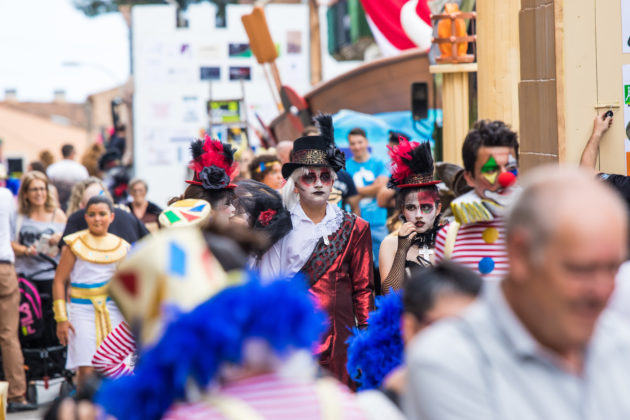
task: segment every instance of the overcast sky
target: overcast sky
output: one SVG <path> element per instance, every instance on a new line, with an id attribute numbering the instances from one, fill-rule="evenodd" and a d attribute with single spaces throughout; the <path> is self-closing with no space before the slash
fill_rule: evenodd
<path id="1" fill-rule="evenodd" d="M 129 70 L 129 53 L 128 30 L 121 14 L 109 14 L 89 19 L 73 8 L 71 0 L 0 0 L 0 100 L 4 99 L 5 89 L 16 89 L 19 101 L 51 101 L 55 90 L 61 89 L 66 91 L 66 98 L 73 102 L 83 102 L 88 95 L 114 86 L 126 80 Z M 81 63 L 79 67 L 64 67 L 62 63 L 69 61 Z"/>

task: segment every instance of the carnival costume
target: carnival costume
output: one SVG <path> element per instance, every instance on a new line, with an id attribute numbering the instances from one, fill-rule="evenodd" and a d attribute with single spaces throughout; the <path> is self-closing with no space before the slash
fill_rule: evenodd
<path id="1" fill-rule="evenodd" d="M 436 240 L 435 256 L 436 262 L 449 259 L 464 266 L 481 275 L 484 280 L 499 281 L 507 274 L 509 265 L 505 245 L 505 221 L 504 216 L 507 207 L 513 200 L 519 187 L 514 186 L 517 176 L 517 163 L 515 158 L 511 157 L 509 164 L 512 169 L 500 174 L 492 156 L 489 161 L 481 168 L 481 173 L 494 183 L 498 183 L 503 191 L 499 193 L 488 193 L 489 197 L 480 197 L 474 189 L 452 201 L 451 208 L 455 221 L 439 231 Z"/>
<path id="2" fill-rule="evenodd" d="M 72 369 L 82 366 L 91 366 L 93 357 L 97 348 L 107 336 L 123 319 L 116 304 L 109 297 L 109 282 L 116 269 L 117 264 L 125 257 L 129 248 L 129 244 L 121 238 L 110 233 L 103 236 L 94 236 L 87 229 L 64 237 L 64 240 L 76 258 L 73 268 L 70 274 L 70 301 L 69 320 L 74 328 L 74 333 L 70 333 L 68 347 L 66 367 Z M 56 315 L 63 313 L 65 308 L 57 308 Z M 65 302 L 60 300 L 54 304 L 65 306 Z"/>
<path id="3" fill-rule="evenodd" d="M 320 223 L 314 224 L 306 215 L 299 202 L 289 209 L 293 229 L 273 246 L 261 259 L 260 271 L 263 278 L 272 278 L 282 276 L 294 276 L 300 273 L 306 278 L 310 292 L 315 298 L 321 308 L 325 309 L 329 316 L 330 328 L 324 336 L 316 352 L 321 365 L 346 384 L 353 386 L 346 369 L 347 348 L 345 343 L 352 327 L 367 328 L 368 312 L 373 308 L 373 270 L 371 237 L 369 224 L 362 219 L 346 212 L 330 203 L 326 204 L 326 215 Z M 282 170 L 285 179 L 290 177 L 294 170 L 303 167 L 327 167 L 337 171 L 345 166 L 345 157 L 334 144 L 332 118 L 326 114 L 316 117 L 321 134 L 295 139 L 291 162 L 284 164 Z"/>
<path id="4" fill-rule="evenodd" d="M 434 189 L 436 200 L 440 200 L 435 186 L 440 180 L 434 180 L 434 163 L 429 142 L 417 143 L 401 138 L 398 146 L 392 147 L 388 146 L 390 157 L 392 161 L 392 175 L 387 187 L 396 190 L 397 195 L 408 189 Z M 390 289 L 399 290 L 403 287 L 405 271 L 408 266 L 416 264 L 424 267 L 432 265 L 432 257 L 435 244 L 435 237 L 440 226 L 440 216 L 436 215 L 434 224 L 427 231 L 417 235 L 413 238 L 398 236 L 398 245 L 391 268 L 387 276 L 383 281 L 382 289 L 385 295 Z M 418 255 L 415 261 L 410 263 L 407 258 L 409 250 L 414 245 L 418 247 Z"/>
<path id="5" fill-rule="evenodd" d="M 376 301 L 376 310 L 369 314 L 370 329 L 362 331 L 355 329 L 347 341 L 348 345 L 348 358 L 347 369 L 352 379 L 359 384 L 358 390 L 378 389 L 383 385 L 383 381 L 388 374 L 403 363 L 403 352 L 404 348 L 400 323 L 403 312 L 402 292 L 398 291 L 384 296 L 377 296 Z"/>
<path id="6" fill-rule="evenodd" d="M 192 159 L 188 167 L 194 171 L 193 180 L 186 180 L 186 183 L 203 187 L 206 191 L 217 191 L 227 189 L 233 189 L 237 186 L 231 182 L 237 176 L 239 171 L 237 162 L 234 159 L 234 151 L 230 145 L 222 143 L 218 140 L 214 140 L 207 134 L 203 140 L 199 139 L 195 140 L 191 144 Z"/>
<path id="7" fill-rule="evenodd" d="M 280 279 L 264 285 L 253 273 L 242 272 L 229 276 L 212 272 L 212 267 L 221 268 L 213 262 L 199 229 L 167 229 L 157 236 L 139 243 L 131 256 L 122 264 L 112 283 L 112 292 L 140 343 L 139 360 L 133 375 L 104 383 L 96 398 L 108 414 L 120 420 L 205 419 L 321 418 L 332 411 L 336 418 L 360 419 L 362 415 L 353 395 L 346 388 L 330 379 L 319 380 L 307 379 L 302 371 L 302 380 L 295 379 L 282 370 L 297 356 L 308 354 L 325 326 L 325 315 L 315 308 L 301 279 Z M 256 374 L 243 377 L 232 372 L 253 367 Z M 163 264 L 146 264 L 157 253 Z"/>
<path id="8" fill-rule="evenodd" d="M 227 284 L 227 278 L 218 261 L 209 253 L 201 232 L 198 227 L 201 219 L 192 219 L 186 223 L 177 222 L 162 230 L 143 240 L 136 245 L 141 251 L 132 253 L 120 266 L 111 285 L 110 290 L 126 320 L 111 333 L 97 350 L 92 362 L 93 366 L 105 376 L 114 378 L 131 373 L 133 366 L 129 365 L 130 357 L 136 350 L 137 341 L 132 332 L 143 332 L 138 341 L 146 346 L 161 336 L 164 321 L 184 311 L 189 311 Z M 189 211 L 189 206 L 173 206 L 181 202 L 176 202 L 162 212 L 174 211 L 186 221 L 180 210 Z M 183 200 L 194 201 L 195 207 L 202 206 L 211 207 L 204 200 Z"/>

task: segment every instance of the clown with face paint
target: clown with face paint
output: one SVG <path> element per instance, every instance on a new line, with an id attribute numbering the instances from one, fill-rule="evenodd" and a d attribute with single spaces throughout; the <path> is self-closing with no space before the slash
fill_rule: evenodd
<path id="1" fill-rule="evenodd" d="M 337 172 L 345 166 L 345 156 L 335 145 L 331 116 L 321 115 L 316 118 L 321 135 L 298 138 L 295 142 L 291 161 L 283 165 L 282 172 L 287 181 L 282 191 L 284 204 L 291 214 L 292 230 L 262 256 L 259 266 L 262 278 L 272 278 L 302 274 L 309 284 L 309 291 L 328 314 L 330 326 L 316 351 L 321 365 L 344 383 L 353 386 L 346 369 L 347 349 L 346 341 L 352 327 L 367 328 L 368 313 L 373 307 L 373 275 L 372 244 L 369 224 L 361 218 L 345 212 L 328 201 Z"/>
<path id="2" fill-rule="evenodd" d="M 516 185 L 518 170 L 518 147 L 517 134 L 501 121 L 479 121 L 467 135 L 463 145 L 462 152 L 465 170 L 464 176 L 468 184 L 473 190 L 455 199 L 450 206 L 456 221 L 441 229 L 437 236 L 435 252 L 436 262 L 449 258 L 477 272 L 486 280 L 500 280 L 507 272 L 508 265 L 505 244 L 504 215 L 508 206 L 515 200 L 519 189 Z"/>
<path id="3" fill-rule="evenodd" d="M 402 225 L 397 234 L 390 234 L 382 243 L 379 256 L 380 262 L 380 273 L 383 280 L 383 294 L 389 293 L 390 289 L 397 290 L 402 289 L 406 267 L 418 265 L 425 267 L 433 264 L 433 250 L 435 242 L 435 237 L 440 225 L 440 214 L 442 209 L 436 184 L 441 182 L 433 179 L 434 164 L 429 143 L 410 142 L 402 138 L 399 145 L 394 147 L 389 147 L 389 154 L 392 161 L 392 177 L 388 186 L 396 190 L 396 197 L 397 207 L 401 213 Z"/>

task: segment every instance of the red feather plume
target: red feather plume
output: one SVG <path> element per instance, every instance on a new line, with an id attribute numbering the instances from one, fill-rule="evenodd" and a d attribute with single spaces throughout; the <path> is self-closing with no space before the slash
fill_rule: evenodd
<path id="1" fill-rule="evenodd" d="M 419 146 L 419 142 L 411 142 L 401 137 L 400 140 L 399 145 L 394 147 L 388 146 L 390 159 L 391 157 L 392 165 L 391 170 L 393 179 L 398 183 L 402 183 L 407 178 L 413 174 L 412 170 L 409 166 L 409 162 L 412 158 L 411 153 L 415 148 Z"/>
<path id="2" fill-rule="evenodd" d="M 234 160 L 233 151 L 229 145 L 225 145 L 218 140 L 213 140 L 210 136 L 206 135 L 204 139 L 200 154 L 194 157 L 195 153 L 193 150 L 193 159 L 190 161 L 189 168 L 193 170 L 196 174 L 201 172 L 204 167 L 215 166 L 224 170 L 231 180 L 238 174 L 238 164 Z"/>

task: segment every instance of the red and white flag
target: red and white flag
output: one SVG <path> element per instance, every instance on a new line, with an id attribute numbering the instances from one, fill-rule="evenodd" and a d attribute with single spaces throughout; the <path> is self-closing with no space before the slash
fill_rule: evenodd
<path id="1" fill-rule="evenodd" d="M 432 29 L 430 18 L 430 10 L 427 4 L 427 0 L 361 0 L 363 6 L 366 13 L 368 22 L 377 43 L 385 56 L 389 56 L 397 54 L 403 50 L 414 48 L 429 49 L 431 45 Z"/>

